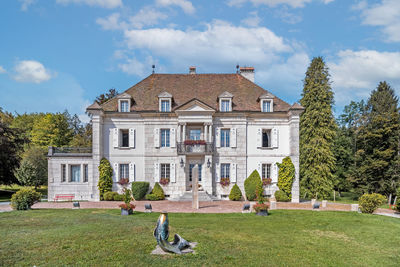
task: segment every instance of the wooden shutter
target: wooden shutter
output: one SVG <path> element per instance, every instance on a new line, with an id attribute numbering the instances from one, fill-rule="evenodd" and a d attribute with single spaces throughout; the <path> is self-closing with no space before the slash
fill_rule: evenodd
<path id="1" fill-rule="evenodd" d="M 278 168 L 276 163 L 275 163 L 273 164 L 272 165 L 272 182 L 277 183 L 278 181 Z"/>
<path id="2" fill-rule="evenodd" d="M 136 174 L 135 163 L 130 163 L 129 166 L 129 182 L 134 182 L 136 177 Z"/>
<path id="3" fill-rule="evenodd" d="M 176 148 L 176 129 L 174 128 L 170 128 L 170 146 L 174 148 L 175 146 Z"/>
<path id="4" fill-rule="evenodd" d="M 257 147 L 262 147 L 262 130 L 263 129 L 259 128 L 257 130 Z"/>
<path id="5" fill-rule="evenodd" d="M 220 182 L 220 164 L 218 163 L 217 162 L 215 166 L 216 170 L 215 169 L 216 173 L 215 181 L 218 183 Z"/>
<path id="6" fill-rule="evenodd" d="M 118 163 L 114 163 L 114 176 L 115 182 L 118 182 L 119 180 L 119 176 Z"/>
<path id="7" fill-rule="evenodd" d="M 237 147 L 237 129 L 235 128 L 231 128 L 230 131 L 230 147 L 234 147 L 233 148 Z"/>
<path id="8" fill-rule="evenodd" d="M 154 131 L 154 146 L 157 148 L 161 147 L 160 146 L 160 130 L 159 128 L 155 128 Z"/>
<path id="9" fill-rule="evenodd" d="M 130 128 L 129 131 L 129 147 L 131 148 L 135 148 L 135 141 L 136 137 L 135 139 L 136 132 L 134 128 Z"/>
<path id="10" fill-rule="evenodd" d="M 277 128 L 273 128 L 272 131 L 272 142 L 271 146 L 274 148 L 278 148 L 279 138 L 279 133 Z"/>
<path id="11" fill-rule="evenodd" d="M 119 146 L 119 129 L 117 128 L 113 128 L 112 134 L 113 138 L 113 146 L 114 148 L 118 148 Z"/>
<path id="12" fill-rule="evenodd" d="M 159 167 L 159 163 L 154 163 L 154 182 L 159 182 L 159 176 L 160 172 Z"/>
<path id="13" fill-rule="evenodd" d="M 231 174 L 230 181 L 234 183 L 238 182 L 237 181 L 237 165 L 236 163 L 232 163 L 231 166 L 231 171 L 230 169 Z"/>
<path id="14" fill-rule="evenodd" d="M 221 142 L 220 135 L 220 128 L 218 128 L 220 127 L 216 128 L 215 141 L 216 145 L 215 143 L 216 147 L 220 147 L 220 140 Z"/>
<path id="15" fill-rule="evenodd" d="M 259 162 L 257 166 L 257 171 L 258 171 L 261 178 L 262 178 L 262 163 Z"/>
<path id="16" fill-rule="evenodd" d="M 173 164 L 170 164 L 170 181 L 173 183 L 177 182 L 176 181 L 176 176 L 175 174 L 176 170 L 175 165 L 176 167 L 175 163 L 171 163 Z"/>

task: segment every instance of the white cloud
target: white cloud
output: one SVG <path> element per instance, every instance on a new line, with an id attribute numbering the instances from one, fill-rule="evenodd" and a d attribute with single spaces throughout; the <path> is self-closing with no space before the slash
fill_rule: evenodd
<path id="1" fill-rule="evenodd" d="M 362 24 L 367 25 L 382 27 L 382 31 L 386 37 L 386 41 L 391 42 L 400 42 L 400 0 L 382 0 L 381 3 L 370 6 L 367 5 L 366 2 L 360 2 L 362 3 L 354 8 L 362 10 L 362 14 L 361 15 L 363 19 Z"/>
<path id="2" fill-rule="evenodd" d="M 18 61 L 15 67 L 15 74 L 13 77 L 14 80 L 18 82 L 24 82 L 39 83 L 50 80 L 53 77 L 50 73 L 40 62 L 31 60 Z"/>
<path id="3" fill-rule="evenodd" d="M 140 77 L 142 77 L 149 73 L 150 73 L 151 67 L 151 66 L 154 62 L 153 58 L 149 56 L 144 60 L 146 61 L 142 62 L 138 60 L 134 57 L 130 58 L 127 58 L 125 63 L 122 63 L 117 66 L 124 72 L 131 75 L 136 75 Z"/>
<path id="4" fill-rule="evenodd" d="M 96 6 L 104 8 L 110 8 L 110 9 L 119 7 L 123 6 L 122 0 L 56 0 L 56 3 L 66 5 L 71 3 L 78 4 L 85 4 L 91 6 Z"/>
<path id="5" fill-rule="evenodd" d="M 249 13 L 249 17 L 245 18 L 246 19 L 241 20 L 241 24 L 242 23 L 246 25 L 251 27 L 255 27 L 258 26 L 261 21 L 261 19 L 258 15 L 257 11 L 254 11 Z"/>
<path id="6" fill-rule="evenodd" d="M 298 15 L 294 14 L 290 12 L 289 11 L 287 6 L 283 6 L 275 11 L 275 15 L 281 19 L 283 21 L 290 24 L 294 24 L 298 23 L 302 21 L 302 17 Z"/>
<path id="7" fill-rule="evenodd" d="M 100 25 L 104 30 L 117 30 L 126 29 L 128 26 L 126 22 L 124 22 L 120 21 L 120 14 L 118 13 L 114 13 L 105 18 L 98 18 L 96 21 L 96 23 Z"/>
<path id="8" fill-rule="evenodd" d="M 185 13 L 189 14 L 193 14 L 195 11 L 195 9 L 191 2 L 187 0 L 156 0 L 156 4 L 159 6 L 166 6 L 175 5 L 180 7 Z"/>
<path id="9" fill-rule="evenodd" d="M 18 1 L 22 3 L 21 6 L 21 10 L 23 11 L 27 11 L 30 5 L 31 5 L 36 1 L 34 0 L 20 0 Z"/>
<path id="10" fill-rule="evenodd" d="M 259 5 L 266 5 L 270 7 L 275 7 L 279 5 L 287 5 L 292 7 L 293 8 L 301 8 L 305 6 L 305 4 L 309 3 L 313 1 L 321 2 L 325 4 L 327 4 L 334 1 L 335 0 L 230 0 L 227 2 L 229 6 L 242 6 L 245 2 L 250 2 L 254 5 L 258 6 Z"/>
<path id="11" fill-rule="evenodd" d="M 337 102 L 346 103 L 355 96 L 362 97 L 366 97 L 376 87 L 379 82 L 384 80 L 388 82 L 400 92 L 400 52 L 380 52 L 373 50 L 362 50 L 360 51 L 344 50 L 337 53 L 338 60 L 335 62 L 328 62 L 333 83 L 333 87 L 336 91 L 336 96 Z"/>
<path id="12" fill-rule="evenodd" d="M 0 74 L 6 73 L 7 72 L 1 65 L 0 68 Z"/>

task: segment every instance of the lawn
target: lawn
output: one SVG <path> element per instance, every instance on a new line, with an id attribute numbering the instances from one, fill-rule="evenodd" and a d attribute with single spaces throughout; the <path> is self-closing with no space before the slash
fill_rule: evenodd
<path id="1" fill-rule="evenodd" d="M 30 188 L 34 189 L 34 187 L 32 186 L 22 186 L 14 184 L 12 185 L 0 185 L 0 202 L 10 201 L 12 194 L 13 194 L 18 191 L 22 188 Z M 36 190 L 42 194 L 42 196 L 47 196 L 48 191 L 48 187 L 46 186 L 39 186 L 41 187 Z"/>
<path id="2" fill-rule="evenodd" d="M 259 217 L 252 214 L 170 214 L 170 236 L 177 232 L 187 240 L 199 242 L 195 255 L 163 256 L 149 255 L 156 245 L 152 233 L 159 214 L 138 213 L 131 216 L 119 216 L 120 210 L 31 210 L 0 213 L 0 265 L 36 266 L 77 265 L 116 266 L 120 265 L 141 266 L 202 266 L 206 265 L 235 266 L 308 266 L 312 265 L 345 266 L 398 266 L 400 259 L 400 220 L 395 218 L 346 212 L 331 212 L 274 210 L 269 217 Z"/>

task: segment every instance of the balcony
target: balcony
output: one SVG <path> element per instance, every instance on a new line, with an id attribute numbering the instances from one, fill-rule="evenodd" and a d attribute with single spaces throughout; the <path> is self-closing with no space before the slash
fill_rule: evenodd
<path id="1" fill-rule="evenodd" d="M 213 145 L 212 143 L 208 143 L 203 140 L 195 140 L 197 141 L 191 140 L 186 140 L 185 142 L 177 144 L 177 151 L 179 155 L 205 155 L 212 154 L 213 152 Z"/>
<path id="2" fill-rule="evenodd" d="M 90 147 L 49 147 L 48 154 L 49 157 L 59 156 L 60 157 L 64 156 L 71 157 L 91 157 L 92 155 L 92 148 Z"/>

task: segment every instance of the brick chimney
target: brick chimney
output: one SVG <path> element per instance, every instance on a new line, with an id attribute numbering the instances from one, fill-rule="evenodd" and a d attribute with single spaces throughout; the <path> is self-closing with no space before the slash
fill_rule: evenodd
<path id="1" fill-rule="evenodd" d="M 254 67 L 240 67 L 240 74 L 244 77 L 253 82 L 255 81 L 255 76 Z"/>
<path id="2" fill-rule="evenodd" d="M 189 69 L 189 74 L 196 74 L 196 67 L 194 66 L 190 66 Z"/>

